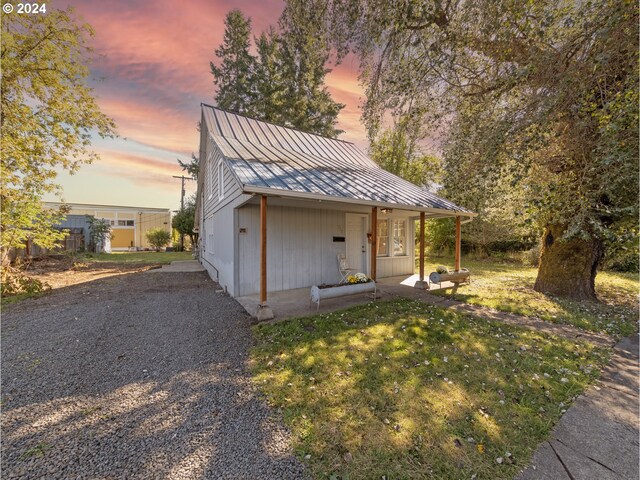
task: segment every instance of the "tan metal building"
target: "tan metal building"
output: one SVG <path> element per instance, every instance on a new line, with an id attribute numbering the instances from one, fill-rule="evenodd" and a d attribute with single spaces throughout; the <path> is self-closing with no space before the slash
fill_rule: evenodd
<path id="1" fill-rule="evenodd" d="M 151 248 L 146 238 L 146 232 L 155 228 L 162 228 L 171 233 L 171 213 L 170 209 L 151 208 L 130 206 L 123 206 L 92 204 L 65 203 L 70 208 L 69 215 L 89 215 L 109 221 L 112 229 L 111 249 L 118 251 Z M 59 208 L 62 204 L 58 202 L 45 202 L 46 207 Z"/>

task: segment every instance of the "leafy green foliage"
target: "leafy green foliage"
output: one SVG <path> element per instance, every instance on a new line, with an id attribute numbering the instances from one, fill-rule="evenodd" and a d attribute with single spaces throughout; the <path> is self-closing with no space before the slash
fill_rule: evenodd
<path id="1" fill-rule="evenodd" d="M 190 162 L 185 162 L 179 159 L 177 161 L 181 168 L 185 171 L 195 180 L 197 180 L 198 173 L 199 169 L 199 159 L 193 154 Z"/>
<path id="2" fill-rule="evenodd" d="M 159 250 L 167 245 L 171 242 L 171 233 L 164 229 L 160 227 L 148 230 L 145 235 L 147 240 L 151 246 L 157 250 Z"/>
<path id="3" fill-rule="evenodd" d="M 98 219 L 93 216 L 88 216 L 87 220 L 90 227 L 89 238 L 90 248 L 95 251 L 97 248 L 104 249 L 105 241 L 112 238 L 112 233 L 109 221 L 102 219 Z"/>
<path id="4" fill-rule="evenodd" d="M 2 213 L 0 221 L 0 247 L 4 253 L 11 247 L 22 248 L 29 238 L 42 247 L 49 248 L 65 235 L 51 227 L 61 220 L 65 212 L 47 210 L 41 202 L 42 194 L 60 191 L 54 181 L 58 171 L 63 169 L 73 174 L 81 165 L 99 158 L 90 149 L 91 135 L 111 136 L 115 127 L 113 121 L 101 112 L 91 90 L 86 82 L 90 72 L 88 66 L 92 51 L 87 42 L 93 31 L 89 25 L 79 23 L 70 7 L 65 11 L 50 8 L 46 15 L 2 15 L 2 35 L 1 58 L 2 66 L 1 115 L 2 153 L 1 159 L 0 194 Z"/>
<path id="5" fill-rule="evenodd" d="M 179 234 L 188 236 L 190 238 L 192 246 L 197 244 L 198 233 L 194 232 L 195 215 L 196 211 L 195 204 L 195 197 L 192 197 L 187 200 L 185 207 L 173 216 L 172 221 L 172 228 L 176 230 Z"/>
<path id="6" fill-rule="evenodd" d="M 4 266 L 1 273 L 2 278 L 0 284 L 0 294 L 3 296 L 14 296 L 19 295 L 25 297 L 33 296 L 33 295 L 50 289 L 51 287 L 48 283 L 40 281 L 39 279 L 31 277 L 19 269 L 9 266 Z"/>
<path id="7" fill-rule="evenodd" d="M 401 123 L 392 128 L 383 131 L 371 144 L 369 152 L 371 157 L 380 167 L 405 179 L 417 185 L 425 186 L 431 189 L 436 189 L 442 178 L 442 168 L 440 159 L 434 156 L 423 154 L 417 144 L 417 139 L 411 137 Z"/>
<path id="8" fill-rule="evenodd" d="M 251 108 L 253 95 L 252 77 L 255 61 L 254 57 L 249 53 L 250 42 L 251 22 L 249 18 L 245 18 L 241 11 L 237 9 L 232 9 L 225 18 L 225 29 L 223 43 L 215 50 L 215 54 L 221 61 L 219 67 L 211 61 L 210 66 L 217 89 L 215 100 L 220 108 L 251 116 L 254 112 Z"/>
<path id="9" fill-rule="evenodd" d="M 293 447 L 314 478 L 474 478 L 514 478 L 575 397 L 596 379 L 607 358 L 606 352 L 586 343 L 570 341 L 412 301 L 400 300 L 391 302 L 376 302 L 348 310 L 254 327 L 257 342 L 250 357 L 255 383 L 265 394 L 270 405 L 282 409 L 284 419 L 291 430 Z"/>
<path id="10" fill-rule="evenodd" d="M 324 84 L 324 79 L 329 70 L 325 66 L 329 58 L 329 48 L 310 25 L 297 23 L 303 9 L 295 14 L 281 17 L 278 30 L 272 27 L 255 39 L 257 58 L 250 54 L 251 21 L 238 10 L 232 10 L 226 17 L 224 42 L 215 52 L 220 61 L 220 67 L 211 62 L 211 70 L 218 88 L 215 98 L 218 107 L 263 120 L 296 128 L 304 131 L 334 137 L 342 132 L 335 128 L 338 113 L 345 106 L 334 101 Z"/>
<path id="11" fill-rule="evenodd" d="M 605 247 L 630 240 L 638 225 L 638 11 L 636 3 L 625 0 L 588 1 L 546 0 L 531 2 L 483 0 L 471 2 L 419 2 L 408 0 L 397 3 L 323 0 L 308 8 L 341 56 L 352 50 L 359 54 L 367 95 L 362 116 L 373 138 L 388 116 L 410 115 L 443 139 L 445 196 L 481 214 L 481 221 L 522 230 L 525 236 L 531 233 L 553 232 L 553 241 L 543 243 L 538 288 L 545 291 L 574 284 L 562 294 L 593 296 L 593 281 Z M 286 9 L 296 9 L 308 2 L 289 0 Z M 578 253 L 563 261 L 569 251 Z M 619 228 L 630 222 L 634 228 Z"/>

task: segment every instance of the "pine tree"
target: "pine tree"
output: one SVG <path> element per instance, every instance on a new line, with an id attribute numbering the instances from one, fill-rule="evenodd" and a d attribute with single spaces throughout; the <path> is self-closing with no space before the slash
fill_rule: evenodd
<path id="1" fill-rule="evenodd" d="M 287 10 L 280 19 L 281 34 L 279 52 L 282 64 L 282 78 L 286 92 L 284 110 L 287 115 L 287 123 L 299 129 L 331 137 L 337 137 L 343 131 L 336 129 L 337 117 L 344 105 L 334 101 L 324 83 L 325 77 L 331 70 L 325 67 L 329 60 L 330 51 L 327 44 L 314 28 L 312 22 L 300 19 L 307 14 L 304 8 Z"/>
<path id="2" fill-rule="evenodd" d="M 253 109 L 257 116 L 262 120 L 280 124 L 286 124 L 285 102 L 286 89 L 283 74 L 282 58 L 280 52 L 280 45 L 281 39 L 278 32 L 271 26 L 267 32 L 263 32 L 255 41 L 258 55 L 254 77 L 255 94 Z"/>
<path id="3" fill-rule="evenodd" d="M 210 61 L 211 72 L 214 76 L 214 84 L 218 87 L 214 99 L 220 108 L 242 114 L 253 115 L 252 105 L 254 100 L 253 83 L 253 77 L 255 66 L 255 59 L 249 52 L 250 45 L 251 19 L 244 16 L 240 10 L 234 9 L 229 12 L 225 19 L 225 29 L 223 43 L 219 48 L 215 50 L 215 54 L 221 61 L 219 67 Z"/>
<path id="4" fill-rule="evenodd" d="M 345 106 L 334 101 L 324 83 L 326 74 L 330 72 L 325 66 L 329 59 L 329 48 L 309 27 L 299 28 L 296 15 L 304 15 L 304 8 L 294 13 L 283 16 L 280 20 L 279 31 L 272 27 L 255 39 L 257 58 L 249 54 L 251 22 L 238 10 L 233 10 L 226 15 L 224 42 L 215 52 L 221 61 L 219 67 L 211 63 L 211 69 L 218 89 L 215 98 L 217 105 L 221 108 L 250 116 L 258 119 L 296 128 L 308 132 L 334 137 L 342 133 L 336 127 L 338 113 Z"/>

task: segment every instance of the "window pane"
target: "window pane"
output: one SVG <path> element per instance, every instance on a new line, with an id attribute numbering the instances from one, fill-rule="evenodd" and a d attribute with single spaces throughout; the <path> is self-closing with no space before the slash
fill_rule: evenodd
<path id="1" fill-rule="evenodd" d="M 118 226 L 126 226 L 126 221 L 124 220 L 118 220 Z"/>
<path id="2" fill-rule="evenodd" d="M 387 237 L 388 235 L 388 220 L 379 220 L 378 223 L 378 237 Z"/>
<path id="3" fill-rule="evenodd" d="M 126 223 L 127 226 L 134 226 L 134 220 L 127 220 Z"/>
<path id="4" fill-rule="evenodd" d="M 393 225 L 393 255 L 406 255 L 406 221 L 402 220 L 394 220 Z"/>
<path id="5" fill-rule="evenodd" d="M 379 237 L 377 242 L 378 248 L 377 255 L 380 256 L 387 256 L 388 254 L 388 238 L 386 237 Z"/>

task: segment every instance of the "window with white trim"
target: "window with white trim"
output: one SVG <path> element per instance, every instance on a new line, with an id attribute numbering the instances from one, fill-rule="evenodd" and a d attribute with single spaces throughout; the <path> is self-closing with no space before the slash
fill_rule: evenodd
<path id="1" fill-rule="evenodd" d="M 221 159 L 218 164 L 218 199 L 221 200 L 224 198 L 224 174 L 223 163 Z"/>
<path id="2" fill-rule="evenodd" d="M 406 220 L 393 220 L 393 256 L 402 256 L 406 255 Z"/>

